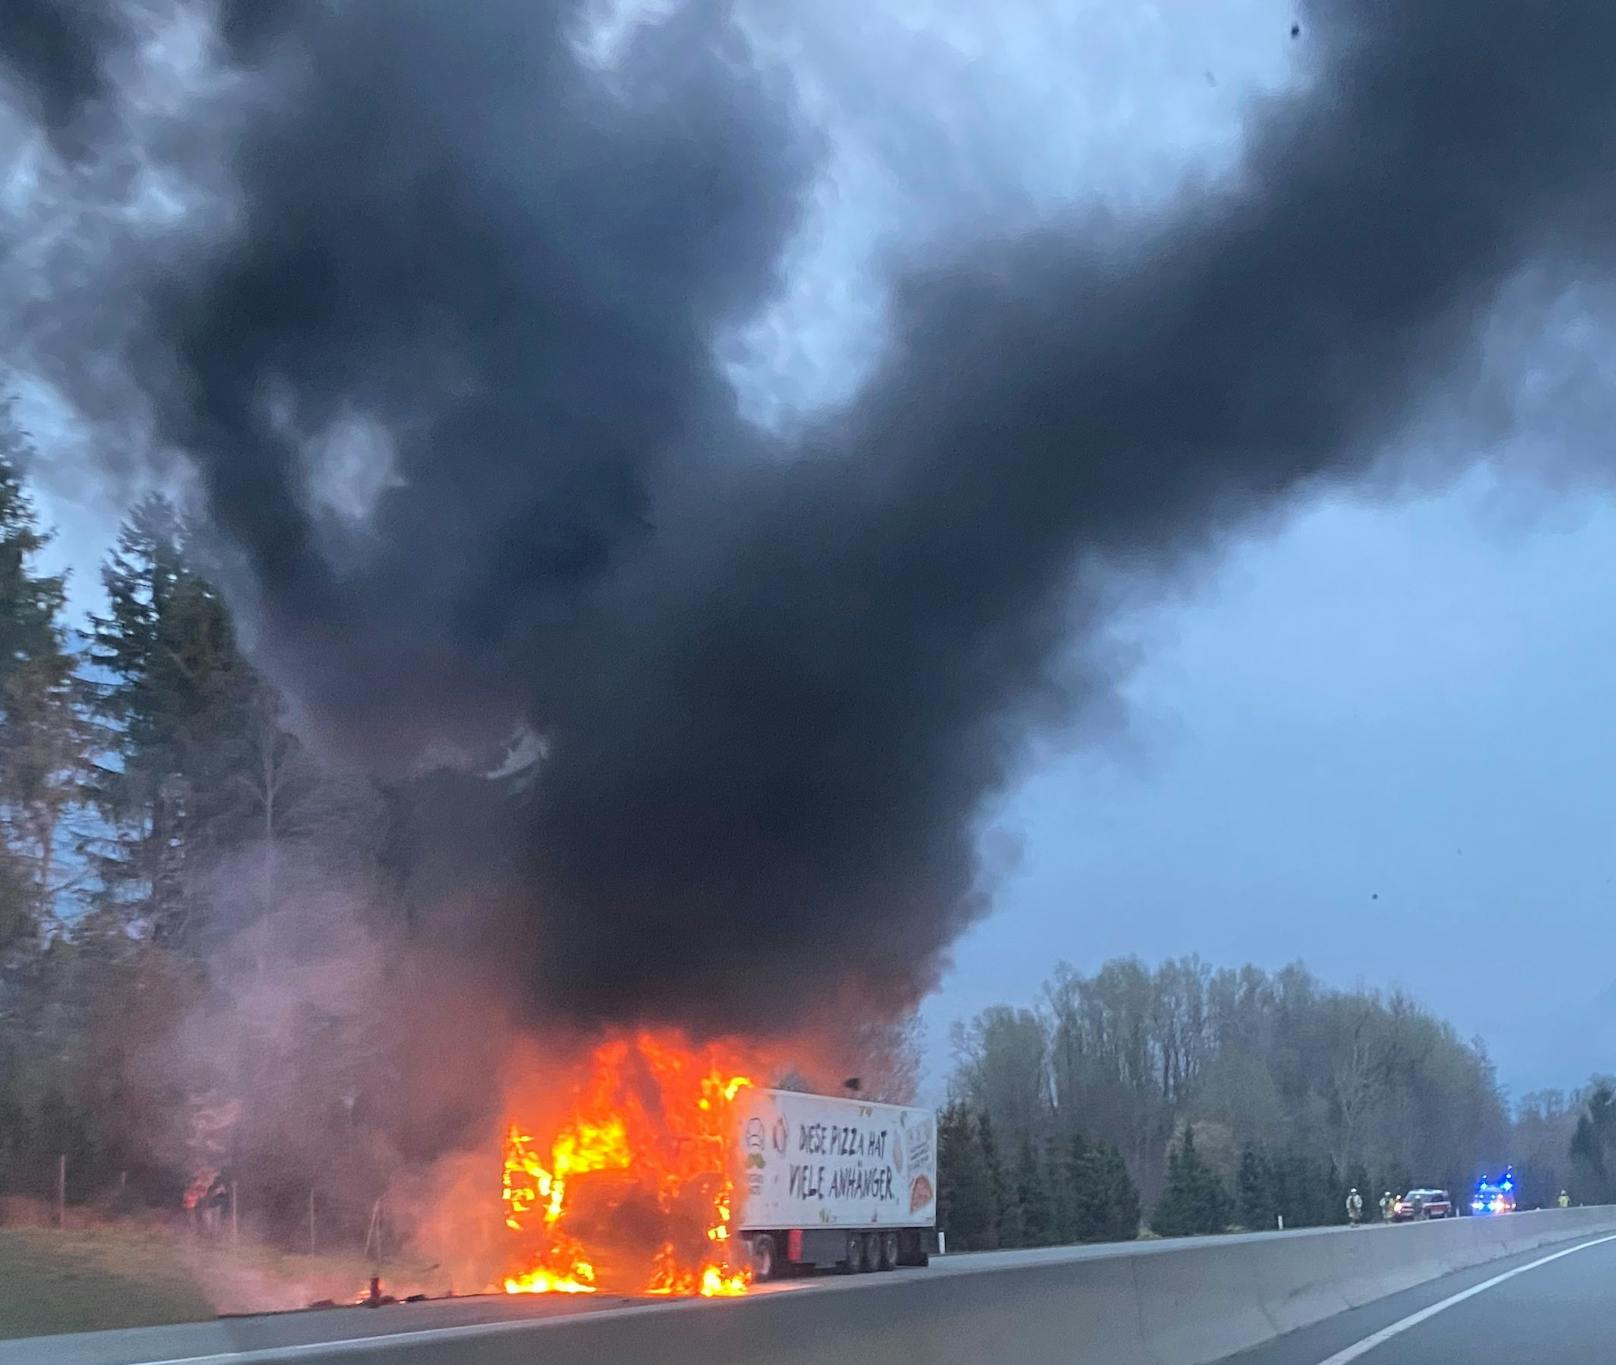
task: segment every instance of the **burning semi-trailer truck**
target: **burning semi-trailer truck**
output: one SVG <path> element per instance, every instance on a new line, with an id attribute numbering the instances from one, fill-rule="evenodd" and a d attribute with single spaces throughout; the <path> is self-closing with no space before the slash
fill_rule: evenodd
<path id="1" fill-rule="evenodd" d="M 762 1280 L 807 1267 L 868 1271 L 926 1265 L 935 1243 L 937 1173 L 935 1115 L 929 1110 L 773 1089 L 746 1089 L 736 1097 L 741 1173 L 736 1182 L 733 1233 L 747 1246 L 755 1278 Z"/>

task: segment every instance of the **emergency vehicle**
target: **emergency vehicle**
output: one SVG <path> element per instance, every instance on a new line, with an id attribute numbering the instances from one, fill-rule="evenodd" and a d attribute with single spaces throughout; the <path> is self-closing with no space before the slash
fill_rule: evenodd
<path id="1" fill-rule="evenodd" d="M 1476 1215 L 1491 1215 L 1515 1211 L 1515 1187 L 1512 1171 L 1507 1171 L 1496 1183 L 1483 1179 L 1478 1182 L 1471 1204 L 1471 1212 Z"/>
<path id="2" fill-rule="evenodd" d="M 1425 1219 L 1449 1218 L 1455 1214 L 1451 1195 L 1446 1190 L 1427 1188 L 1411 1190 L 1398 1200 L 1393 1212 L 1394 1221 L 1404 1222 Z"/>

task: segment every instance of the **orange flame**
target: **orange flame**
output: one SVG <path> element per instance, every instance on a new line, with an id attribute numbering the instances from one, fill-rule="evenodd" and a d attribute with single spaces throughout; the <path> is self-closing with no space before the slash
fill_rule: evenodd
<path id="1" fill-rule="evenodd" d="M 198 1207 L 211 1190 L 218 1175 L 216 1169 L 210 1167 L 197 1170 L 182 1197 L 182 1207 L 189 1212 Z"/>
<path id="2" fill-rule="evenodd" d="M 728 1227 L 734 1202 L 735 1096 L 751 1082 L 737 1062 L 714 1045 L 696 1049 L 674 1034 L 643 1032 L 596 1047 L 576 1087 L 572 1113 L 543 1145 L 522 1123 L 512 1123 L 506 1132 L 503 1189 L 506 1225 L 513 1235 L 514 1267 L 503 1281 L 507 1293 L 590 1293 L 605 1289 L 623 1293 L 718 1296 L 745 1293 L 751 1274 L 739 1261 Z"/>

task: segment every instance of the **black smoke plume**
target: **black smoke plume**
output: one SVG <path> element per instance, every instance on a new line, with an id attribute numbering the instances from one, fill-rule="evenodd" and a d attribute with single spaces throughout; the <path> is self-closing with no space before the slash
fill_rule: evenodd
<path id="1" fill-rule="evenodd" d="M 103 97 L 107 89 L 103 58 L 127 37 L 116 9 L 92 0 L 8 0 L 0 10 L 0 75 L 11 74 L 13 88 L 25 93 L 30 111 L 54 138 L 61 139 L 86 107 Z"/>
<path id="2" fill-rule="evenodd" d="M 1313 65 L 1302 90 L 1255 113 L 1236 175 L 1125 231 L 1078 220 L 1012 243 L 992 239 L 899 282 L 889 352 L 853 403 L 788 441 L 745 422 L 716 355 L 724 339 L 770 300 L 818 155 L 781 82 L 758 70 L 723 5 L 692 3 L 636 36 L 621 62 L 602 72 L 578 57 L 576 6 L 356 1 L 285 6 L 235 41 L 258 78 L 233 162 L 239 226 L 202 260 L 177 261 L 145 291 L 134 365 L 151 399 L 162 443 L 185 452 L 242 564 L 237 600 L 252 607 L 262 653 L 331 740 L 379 765 L 481 761 L 524 726 L 540 755 L 506 820 L 457 822 L 466 866 L 501 868 L 504 895 L 486 931 L 539 1009 L 586 1018 L 658 1017 L 711 1028 L 785 1026 L 827 999 L 910 1000 L 934 979 L 950 941 L 983 910 L 973 850 L 975 817 L 1012 774 L 1031 727 L 1063 721 L 1104 679 L 1072 666 L 1112 570 L 1162 571 L 1303 488 L 1360 476 L 1433 394 L 1459 384 L 1499 292 L 1531 265 L 1564 280 L 1609 272 L 1616 7 L 1603 0 L 1320 0 L 1292 50 Z"/>

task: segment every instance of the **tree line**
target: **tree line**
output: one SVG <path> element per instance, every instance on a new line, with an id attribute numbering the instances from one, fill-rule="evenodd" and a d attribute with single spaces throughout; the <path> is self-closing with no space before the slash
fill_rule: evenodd
<path id="1" fill-rule="evenodd" d="M 1092 1141 L 1079 1132 L 1071 1132 L 1063 1141 L 1024 1134 L 1008 1160 L 1001 1154 L 991 1117 L 956 1099 L 943 1109 L 938 1117 L 939 1223 L 952 1250 L 965 1251 L 1128 1239 L 1137 1234 L 1140 1216 L 1140 1196 L 1119 1151 L 1109 1143 Z"/>
<path id="2" fill-rule="evenodd" d="M 156 495 L 134 506 L 100 568 L 105 607 L 79 626 L 68 622 L 66 580 L 39 567 L 48 542 L 21 475 L 35 454 L 8 407 L 0 404 L 0 1195 L 53 1197 L 64 1157 L 68 1202 L 180 1208 L 193 1182 L 240 1175 L 259 1219 L 306 1227 L 312 1205 L 326 1237 L 346 1236 L 364 1223 L 398 1159 L 387 1088 L 395 1058 L 376 1036 L 401 982 L 366 978 L 383 967 L 349 950 L 368 932 L 396 929 L 401 903 L 386 841 L 394 790 L 316 759 L 295 734 L 285 698 L 246 657 L 233 618 L 207 569 L 206 530 Z M 325 959 L 336 977 L 310 968 Z"/>
<path id="3" fill-rule="evenodd" d="M 1327 988 L 1303 967 L 1216 969 L 1191 957 L 1150 968 L 1133 958 L 1108 962 L 1091 975 L 1057 965 L 1034 1008 L 995 1006 L 954 1027 L 950 1104 L 941 1122 L 940 1212 L 952 1244 L 970 1247 L 1136 1235 L 1142 1222 L 1159 1236 L 1345 1222 L 1347 1192 L 1357 1187 L 1372 1217 L 1382 1194 L 1422 1186 L 1447 1187 L 1462 1204 L 1477 1179 L 1514 1165 L 1522 1206 L 1551 1205 L 1564 1187 L 1581 1203 L 1616 1199 L 1616 1088 L 1597 1084 L 1570 1097 L 1545 1091 L 1525 1097 L 1512 1116 L 1482 1042 L 1465 1039 L 1403 994 Z M 1109 1154 L 1116 1165 L 1105 1176 L 1073 1159 L 1072 1152 Z M 1073 1218 L 1074 1199 L 1105 1204 L 1113 1217 Z"/>

